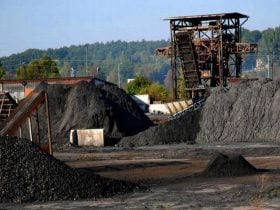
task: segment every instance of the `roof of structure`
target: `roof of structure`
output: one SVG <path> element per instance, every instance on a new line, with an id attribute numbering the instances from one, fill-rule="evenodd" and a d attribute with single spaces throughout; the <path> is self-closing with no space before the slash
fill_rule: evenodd
<path id="1" fill-rule="evenodd" d="M 164 20 L 184 20 L 192 22 L 193 21 L 213 20 L 223 19 L 232 18 L 249 18 L 249 16 L 236 12 L 232 12 L 234 13 L 228 13 L 214 14 L 202 15 L 184 16 L 172 17 L 164 18 Z"/>

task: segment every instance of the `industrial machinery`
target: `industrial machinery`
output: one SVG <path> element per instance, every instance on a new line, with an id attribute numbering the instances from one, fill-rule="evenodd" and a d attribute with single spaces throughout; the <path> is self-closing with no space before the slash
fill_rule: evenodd
<path id="1" fill-rule="evenodd" d="M 227 86 L 229 79 L 240 78 L 241 72 L 242 54 L 247 53 L 253 53 L 257 52 L 257 45 L 255 44 L 241 42 L 241 26 L 250 18 L 246 15 L 238 13 L 223 13 L 221 14 L 215 14 L 195 16 L 188 16 L 172 17 L 164 19 L 170 21 L 171 42 L 169 47 L 161 48 L 157 49 L 156 54 L 159 56 L 169 57 L 171 61 L 171 65 L 173 84 L 173 95 L 176 100 L 178 97 L 178 89 L 179 69 L 181 69 L 186 88 L 187 94 L 191 97 L 198 94 L 204 90 L 206 86 Z"/>

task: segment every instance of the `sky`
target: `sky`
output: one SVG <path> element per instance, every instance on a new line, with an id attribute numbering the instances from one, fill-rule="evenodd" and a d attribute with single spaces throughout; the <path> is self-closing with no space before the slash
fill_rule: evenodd
<path id="1" fill-rule="evenodd" d="M 239 12 L 250 16 L 249 20 L 245 23 L 244 27 L 251 30 L 264 30 L 270 27 L 275 27 L 280 26 L 280 0 L 0 0 L 0 56 L 7 56 L 13 53 L 18 53 L 30 48 L 43 49 L 75 45 L 82 45 L 87 43 L 104 42 L 115 40 L 133 41 L 142 40 L 160 40 L 169 38 L 169 25 L 168 21 L 163 21 L 163 18 L 175 16 L 184 16 L 210 14 L 232 12 Z"/>

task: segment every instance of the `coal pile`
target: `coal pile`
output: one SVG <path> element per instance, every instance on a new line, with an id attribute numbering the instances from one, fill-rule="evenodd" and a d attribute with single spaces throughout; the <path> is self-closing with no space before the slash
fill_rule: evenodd
<path id="1" fill-rule="evenodd" d="M 213 143 L 252 142 L 260 141 L 261 142 L 279 142 L 280 136 L 280 117 L 280 81 L 260 80 L 258 81 L 248 81 L 237 84 L 228 89 L 214 88 L 207 100 L 202 110 L 200 122 L 200 131 L 197 136 L 196 143 Z"/>
<path id="2" fill-rule="evenodd" d="M 122 138 L 118 145 L 124 147 L 144 146 L 149 145 L 168 144 L 185 142 L 186 143 L 192 144 L 195 142 L 196 136 L 199 130 L 199 112 L 188 112 L 184 115 L 179 118 L 160 125 L 151 127 L 148 129 L 135 135 Z"/>
<path id="3" fill-rule="evenodd" d="M 254 142 L 279 142 L 280 136 L 280 105 L 280 81 L 262 80 L 257 81 L 246 81 L 236 84 L 229 88 L 213 88 L 203 107 L 199 112 L 189 113 L 182 117 L 164 125 L 160 125 L 156 127 L 152 127 L 136 135 L 123 138 L 118 145 L 123 146 L 140 146 L 158 144 L 166 144 L 182 142 L 194 142 L 199 144 L 212 143 Z"/>
<path id="4" fill-rule="evenodd" d="M 208 164 L 207 167 L 202 174 L 203 175 L 209 177 L 223 177 L 240 176 L 254 174 L 258 172 L 258 170 L 247 161 L 243 156 L 239 155 L 228 156 L 223 154 L 219 154 L 213 158 Z"/>
<path id="5" fill-rule="evenodd" d="M 60 138 L 68 138 L 71 129 L 75 129 L 104 128 L 105 137 L 111 145 L 117 140 L 125 136 L 133 135 L 148 128 L 152 123 L 133 100 L 121 89 L 114 85 L 110 84 L 106 84 L 94 85 L 93 83 L 81 82 L 72 86 L 68 85 L 51 85 L 43 84 L 37 87 L 37 89 L 48 91 L 51 117 L 51 122 L 53 130 L 53 136 Z"/>
<path id="6" fill-rule="evenodd" d="M 90 199 L 123 194 L 138 189 L 136 185 L 122 181 L 113 180 L 96 175 L 89 171 L 73 169 L 67 166 L 63 163 L 49 155 L 41 151 L 39 147 L 24 139 L 20 139 L 9 137 L 0 137 L 0 170 L 1 174 L 0 179 L 0 202 L 23 202 L 42 201 L 65 200 Z"/>

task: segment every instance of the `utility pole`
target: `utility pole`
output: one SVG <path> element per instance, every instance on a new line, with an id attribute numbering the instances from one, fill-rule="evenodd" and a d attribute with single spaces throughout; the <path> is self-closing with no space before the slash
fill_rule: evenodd
<path id="1" fill-rule="evenodd" d="M 271 78 L 273 81 L 273 77 L 274 63 L 274 52 L 272 53 L 271 66 Z"/>
<path id="2" fill-rule="evenodd" d="M 267 55 L 267 59 L 268 65 L 267 63 L 268 68 L 267 77 L 269 80 L 270 76 L 270 57 L 271 56 Z"/>
<path id="3" fill-rule="evenodd" d="M 88 76 L 88 48 L 89 44 L 84 45 L 86 46 L 86 76 Z"/>
<path id="4" fill-rule="evenodd" d="M 121 88 L 120 75 L 120 65 L 123 63 L 118 63 L 118 84 L 119 88 Z"/>

